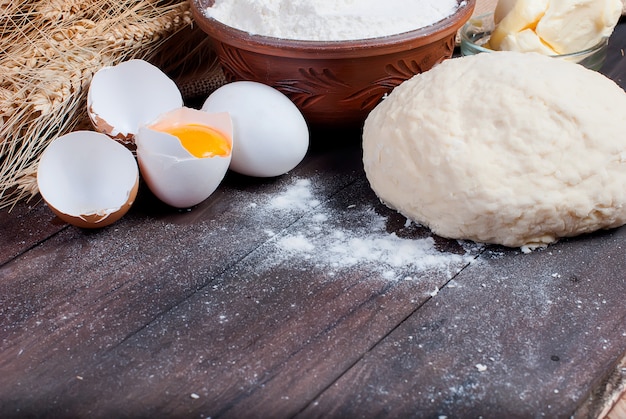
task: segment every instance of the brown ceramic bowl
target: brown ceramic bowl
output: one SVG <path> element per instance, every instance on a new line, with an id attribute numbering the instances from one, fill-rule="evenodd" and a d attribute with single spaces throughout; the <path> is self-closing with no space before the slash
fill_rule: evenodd
<path id="1" fill-rule="evenodd" d="M 228 81 L 243 80 L 257 81 L 272 86 L 287 95 L 299 108 L 310 125 L 321 127 L 361 125 L 369 113 L 385 94 L 389 93 L 393 88 L 414 75 L 428 70 L 445 59 L 450 58 L 454 50 L 456 33 L 472 15 L 476 0 L 458 0 L 460 6 L 454 14 L 430 26 L 399 34 L 384 37 L 346 41 L 305 41 L 282 39 L 251 34 L 223 24 L 214 19 L 206 17 L 202 11 L 214 4 L 214 0 L 190 0 L 194 20 L 212 40 L 213 46 Z"/>

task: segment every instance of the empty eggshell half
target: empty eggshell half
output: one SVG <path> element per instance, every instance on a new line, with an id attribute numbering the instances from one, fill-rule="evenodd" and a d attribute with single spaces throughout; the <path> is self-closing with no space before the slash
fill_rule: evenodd
<path id="1" fill-rule="evenodd" d="M 233 131 L 232 122 L 228 113 L 211 114 L 200 110 L 183 107 L 161 115 L 154 123 L 140 127 L 135 138 L 137 149 L 137 157 L 142 176 L 148 186 L 157 198 L 169 205 L 178 208 L 187 208 L 195 206 L 209 197 L 217 188 L 227 172 L 232 157 Z M 212 130 L 224 146 L 220 153 L 212 153 L 205 157 L 196 157 L 183 144 L 178 136 L 168 133 L 173 129 L 181 128 L 185 129 L 189 127 L 204 127 Z M 211 146 L 207 145 L 208 141 L 199 140 L 199 147 L 210 150 Z"/>
<path id="2" fill-rule="evenodd" d="M 90 84 L 87 96 L 87 108 L 89 116 L 96 130 L 106 134 L 132 149 L 134 145 L 134 136 L 141 125 L 153 120 L 163 113 L 183 106 L 182 94 L 175 83 L 164 73 L 160 69 L 144 60 L 134 59 L 112 66 L 104 67 L 95 73 Z"/>
<path id="3" fill-rule="evenodd" d="M 130 208 L 137 194 L 139 179 L 139 172 L 136 160 L 129 150 L 104 134 L 91 131 L 77 131 L 59 137 L 51 142 L 43 152 L 38 166 L 37 181 L 39 190 L 44 200 L 55 214 L 67 223 L 84 228 L 95 228 L 107 226 L 121 218 Z"/>

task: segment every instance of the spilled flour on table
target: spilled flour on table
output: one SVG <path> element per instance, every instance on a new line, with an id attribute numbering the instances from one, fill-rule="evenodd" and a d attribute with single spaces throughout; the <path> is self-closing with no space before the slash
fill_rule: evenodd
<path id="1" fill-rule="evenodd" d="M 266 230 L 271 239 L 268 244 L 273 247 L 272 259 L 304 261 L 332 274 L 342 269 L 363 267 L 369 272 L 376 272 L 386 279 L 412 279 L 412 275 L 428 271 L 448 272 L 451 277 L 462 266 L 473 261 L 479 245 L 468 243 L 460 243 L 461 254 L 438 251 L 433 237 L 415 238 L 403 238 L 394 233 L 387 232 L 386 227 L 388 219 L 380 214 L 369 204 L 350 204 L 343 208 L 331 208 L 328 203 L 322 201 L 315 196 L 312 183 L 309 179 L 298 179 L 276 195 L 270 197 L 267 203 L 255 207 L 265 217 L 280 217 L 281 214 L 302 212 L 303 216 L 287 229 L 281 232 Z M 412 223 L 406 223 L 403 228 L 410 228 Z"/>

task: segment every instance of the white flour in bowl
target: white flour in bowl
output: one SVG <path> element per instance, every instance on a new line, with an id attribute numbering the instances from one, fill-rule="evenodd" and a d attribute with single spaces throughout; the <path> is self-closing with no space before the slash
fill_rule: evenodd
<path id="1" fill-rule="evenodd" d="M 334 41 L 363 39 L 379 37 L 402 33 L 431 25 L 453 14 L 459 6 L 456 0 L 272 0 L 215 0 L 214 5 L 206 9 L 205 14 L 229 26 L 254 34 L 293 40 Z"/>

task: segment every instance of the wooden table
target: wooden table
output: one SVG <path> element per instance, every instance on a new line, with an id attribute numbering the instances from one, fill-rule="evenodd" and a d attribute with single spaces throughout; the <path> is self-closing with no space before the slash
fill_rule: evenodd
<path id="1" fill-rule="evenodd" d="M 315 132 L 309 156 L 294 172 L 276 179 L 255 179 L 229 174 L 214 196 L 190 211 L 175 211 L 159 203 L 142 184 L 137 204 L 121 221 L 101 230 L 83 230 L 61 223 L 37 198 L 0 213 L 0 417 L 238 417 L 427 417 L 432 418 L 595 417 L 608 391 L 615 388 L 626 349 L 626 227 L 564 241 L 530 254 L 494 246 L 480 246 L 437 238 L 381 205 L 369 187 L 362 170 L 359 132 L 332 132 Z M 436 260 L 429 269 L 421 261 L 394 266 L 394 248 L 372 260 L 359 252 L 365 240 L 381 251 L 388 244 L 421 243 Z M 626 77 L 626 24 L 621 23 L 614 34 L 604 73 L 623 85 Z"/>

